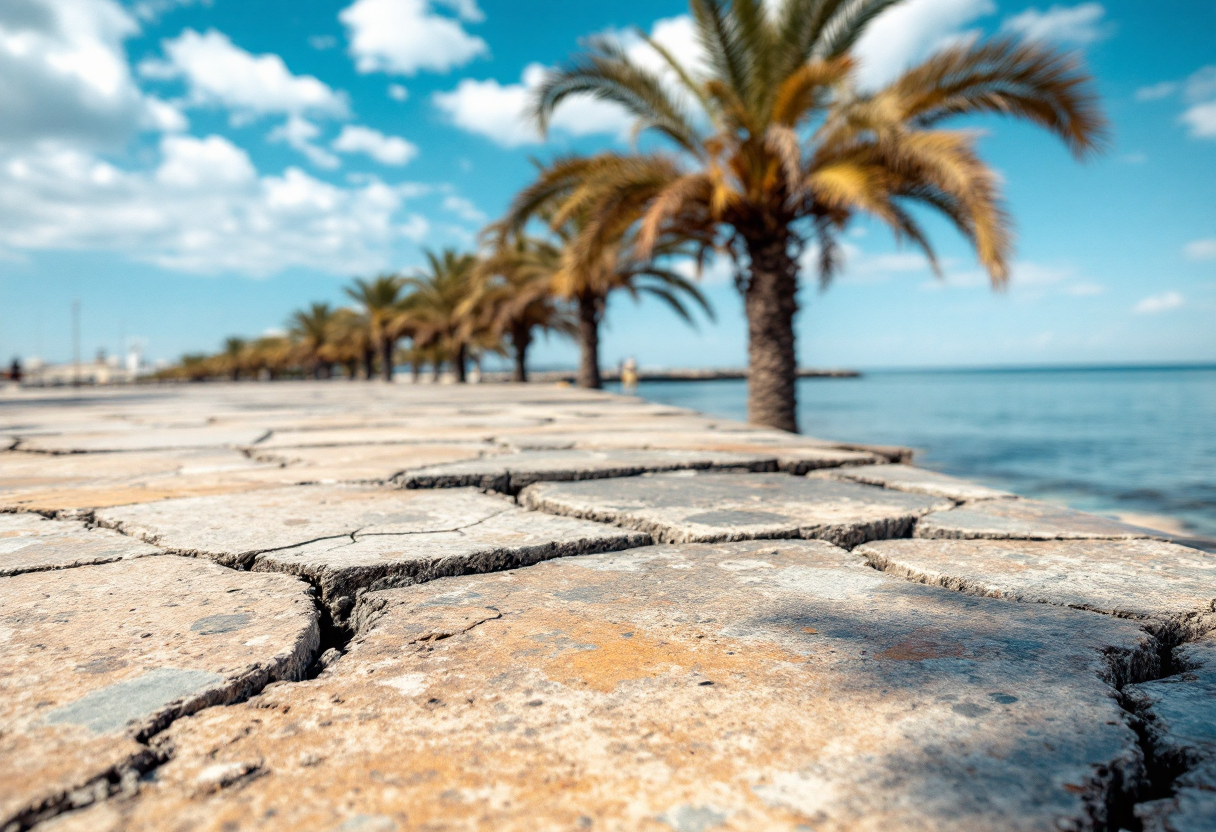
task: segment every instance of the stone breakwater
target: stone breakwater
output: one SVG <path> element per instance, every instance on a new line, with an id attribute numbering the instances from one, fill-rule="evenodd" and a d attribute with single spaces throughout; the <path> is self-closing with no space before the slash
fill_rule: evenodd
<path id="1" fill-rule="evenodd" d="M 568 830 L 1216 830 L 1216 556 L 1169 542 L 1159 533 L 1025 499 L 914 467 L 907 449 L 845 445 L 761 429 L 624 397 L 552 386 L 397 386 L 327 382 L 4 393 L 0 401 L 0 791 L 0 831 L 16 830 Z"/>

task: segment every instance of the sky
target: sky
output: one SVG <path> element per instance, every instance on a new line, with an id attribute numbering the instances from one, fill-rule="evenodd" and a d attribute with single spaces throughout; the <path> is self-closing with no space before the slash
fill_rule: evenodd
<path id="1" fill-rule="evenodd" d="M 590 35 L 611 34 L 638 51 L 638 27 L 690 61 L 697 58 L 685 2 L 678 0 L 342 0 L 2 0 L 0 15 L 0 357 L 71 359 L 71 301 L 80 299 L 83 355 L 141 344 L 148 358 L 172 360 L 185 352 L 216 350 L 225 336 L 279 331 L 292 311 L 316 300 L 342 304 L 349 279 L 416 268 L 425 249 L 468 248 L 534 174 L 534 160 L 630 144 L 630 122 L 609 105 L 577 99 L 559 111 L 544 141 L 522 114 L 532 86 Z M 1112 125 L 1111 145 L 1101 157 L 1080 164 L 1043 131 L 997 119 L 972 120 L 983 156 L 1001 175 L 1019 241 L 1009 290 L 993 293 L 964 240 L 939 221 L 929 223 L 946 275 L 935 279 L 920 256 L 899 247 L 881 227 L 859 222 L 846 234 L 846 268 L 826 292 L 806 278 L 797 325 L 801 364 L 856 368 L 1196 362 L 1216 362 L 1216 1 L 1029 3 L 1013 0 L 908 0 L 877 19 L 858 47 L 862 85 L 877 86 L 935 49 L 961 38 L 1016 34 L 1084 53 Z M 634 355 L 642 366 L 741 366 L 746 359 L 742 309 L 726 263 L 715 263 L 701 277 L 717 317 L 689 328 L 660 304 L 615 297 L 609 309 L 601 355 L 607 366 Z M 536 365 L 573 366 L 574 345 L 556 338 L 535 349 Z"/>

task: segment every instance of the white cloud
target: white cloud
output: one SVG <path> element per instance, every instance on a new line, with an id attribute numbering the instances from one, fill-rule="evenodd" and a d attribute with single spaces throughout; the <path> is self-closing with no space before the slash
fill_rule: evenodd
<path id="1" fill-rule="evenodd" d="M 140 31 L 135 18 L 113 0 L 1 0 L 0 5 L 0 135 L 0 146 L 17 148 L 48 140 L 87 146 L 117 146 L 138 129 L 179 129 L 185 125 L 179 115 L 173 118 L 171 106 L 143 95 L 132 79 L 122 42 Z"/>
<path id="2" fill-rule="evenodd" d="M 435 93 L 433 101 L 455 125 L 467 131 L 481 135 L 504 147 L 541 143 L 542 137 L 527 116 L 531 93 L 541 82 L 546 69 L 541 64 L 533 64 L 525 68 L 519 84 L 504 84 L 492 79 L 482 81 L 463 79 L 452 92 Z M 626 113 L 616 105 L 580 96 L 566 99 L 550 121 L 550 130 L 576 136 L 612 133 L 623 138 L 628 134 L 632 123 Z"/>
<path id="3" fill-rule="evenodd" d="M 398 102 L 403 102 L 407 100 L 409 96 L 407 88 L 400 84 L 390 84 L 387 89 L 387 93 L 389 97 Z"/>
<path id="4" fill-rule="evenodd" d="M 344 188 L 322 182 L 293 167 L 275 176 L 258 176 L 247 154 L 223 137 L 166 136 L 161 140 L 159 165 L 151 171 L 125 171 L 82 151 L 44 149 L 0 162 L 0 247 L 17 253 L 35 250 L 97 250 L 114 251 L 168 268 L 207 273 L 226 271 L 264 276 L 292 267 L 319 269 L 342 275 L 386 268 L 393 260 L 394 245 L 425 233 L 425 221 L 403 213 L 410 189 L 393 187 L 371 178 L 363 186 Z"/>
<path id="5" fill-rule="evenodd" d="M 331 49 L 337 45 L 337 38 L 331 35 L 313 35 L 308 38 L 308 42 L 310 46 L 319 51 Z"/>
<path id="6" fill-rule="evenodd" d="M 968 27 L 978 19 L 996 12 L 994 0 L 908 0 L 877 16 L 859 40 L 855 50 L 860 60 L 859 76 L 864 87 L 874 88 L 891 80 L 908 67 L 946 45 L 971 35 Z"/>
<path id="7" fill-rule="evenodd" d="M 1216 261 L 1216 238 L 1194 240 L 1184 247 L 1184 252 L 1187 258 L 1192 261 Z"/>
<path id="8" fill-rule="evenodd" d="M 271 131 L 267 138 L 271 142 L 282 142 L 305 155 L 313 164 L 322 169 L 336 169 L 341 164 L 338 158 L 313 142 L 320 134 L 320 129 L 313 123 L 298 115 L 291 115 L 284 124 Z"/>
<path id="9" fill-rule="evenodd" d="M 1136 314 L 1154 314 L 1178 308 L 1184 305 L 1184 297 L 1176 291 L 1169 291 L 1164 293 L 1144 298 L 1135 305 L 1132 310 Z"/>
<path id="10" fill-rule="evenodd" d="M 1179 86 L 1176 82 L 1167 81 L 1139 88 L 1135 94 L 1136 101 L 1149 101 L 1158 100 L 1169 97 L 1179 90 Z"/>
<path id="11" fill-rule="evenodd" d="M 1065 287 L 1063 291 L 1066 294 L 1075 297 L 1094 297 L 1105 293 L 1106 287 L 1101 284 L 1093 283 L 1081 283 Z"/>
<path id="12" fill-rule="evenodd" d="M 1099 2 L 1087 2 L 1073 7 L 1054 5 L 1045 11 L 1033 7 L 1007 19 L 1001 30 L 1015 33 L 1032 40 L 1047 40 L 1065 44 L 1086 45 L 1103 39 L 1111 35 L 1111 26 L 1104 21 L 1106 10 Z"/>
<path id="13" fill-rule="evenodd" d="M 1180 120 L 1189 127 L 1190 135 L 1196 138 L 1216 138 L 1216 100 L 1194 105 L 1181 114 Z"/>
<path id="14" fill-rule="evenodd" d="M 446 72 L 489 52 L 484 40 L 465 31 L 462 23 L 478 23 L 485 18 L 474 0 L 451 0 L 441 3 L 455 17 L 438 14 L 431 0 L 358 0 L 339 13 L 339 19 L 348 29 L 351 55 L 355 58 L 357 70 L 362 73 L 381 72 L 412 75 L 421 70 Z"/>
<path id="15" fill-rule="evenodd" d="M 187 28 L 177 38 L 163 42 L 165 60 L 147 60 L 140 65 L 141 74 L 152 79 L 182 78 L 186 84 L 190 102 L 197 105 L 220 105 L 242 114 L 283 113 L 297 115 L 309 113 L 343 116 L 347 113 L 346 97 L 313 76 L 292 74 L 278 54 L 255 55 L 238 47 L 223 33 L 213 30 L 202 34 Z"/>
<path id="16" fill-rule="evenodd" d="M 443 208 L 470 222 L 483 223 L 487 220 L 486 214 L 476 207 L 469 199 L 456 195 L 447 195 L 443 201 Z"/>
<path id="17" fill-rule="evenodd" d="M 132 5 L 132 11 L 139 19 L 151 22 L 158 22 L 161 16 L 179 7 L 188 7 L 197 4 L 208 7 L 212 6 L 212 0 L 139 0 Z"/>
<path id="18" fill-rule="evenodd" d="M 331 146 L 334 150 L 344 153 L 364 153 L 382 164 L 398 166 L 405 165 L 417 155 L 418 149 L 414 144 L 400 137 L 386 135 L 376 130 L 364 126 L 346 125 Z"/>

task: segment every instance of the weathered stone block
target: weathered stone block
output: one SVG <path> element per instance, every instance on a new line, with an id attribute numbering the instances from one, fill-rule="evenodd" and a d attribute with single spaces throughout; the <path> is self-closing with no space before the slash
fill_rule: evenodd
<path id="1" fill-rule="evenodd" d="M 308 585 L 287 576 L 238 573 L 204 561 L 165 556 L 8 577 L 0 580 L 0 667 L 0 829 L 102 797 L 154 763 L 154 753 L 142 740 L 179 716 L 256 693 L 270 680 L 301 678 L 319 641 L 318 618 Z"/>
<path id="2" fill-rule="evenodd" d="M 855 550 L 876 567 L 897 576 L 966 592 L 1029 602 L 1055 604 L 1151 621 L 1172 640 L 1193 637 L 1216 624 L 1216 555 L 1154 540 L 1081 540 L 1055 541 L 911 539 L 869 542 Z"/>
<path id="3" fill-rule="evenodd" d="M 1114 539 L 1163 538 L 1162 532 L 1129 525 L 1105 518 L 1033 500 L 1016 499 L 986 501 L 931 514 L 917 522 L 915 536 L 920 538 L 971 539 L 979 538 L 1048 540 L 1065 539 Z"/>
<path id="4" fill-rule="evenodd" d="M 266 434 L 265 430 L 234 427 L 209 427 L 185 428 L 134 428 L 92 433 L 63 433 L 22 438 L 18 446 L 19 450 L 49 453 L 115 452 L 230 447 L 240 447 L 253 444 Z"/>
<path id="5" fill-rule="evenodd" d="M 958 478 L 932 471 L 903 464 L 891 464 L 848 468 L 826 472 L 821 475 L 904 491 L 942 497 L 961 502 L 1015 497 L 1012 493 L 990 488 Z"/>
<path id="6" fill-rule="evenodd" d="M 543 483 L 531 486 L 521 494 L 521 502 L 536 510 L 613 523 L 642 531 L 663 542 L 722 541 L 761 538 L 816 538 L 851 547 L 868 540 L 907 536 L 918 516 L 953 505 L 950 501 L 855 484 L 776 474 L 714 474 L 692 475 L 667 474 L 640 478 L 569 483 Z"/>
<path id="7" fill-rule="evenodd" d="M 553 561 L 513 572 L 450 579 L 366 595 L 356 614 L 361 631 L 349 652 L 313 681 L 272 687 L 249 703 L 202 713 L 169 729 L 175 755 L 133 799 L 117 800 L 82 817 L 97 831 L 162 829 L 168 823 L 214 829 L 266 819 L 279 829 L 589 829 L 889 830 L 1082 830 L 1107 823 L 1107 798 L 1138 783 L 1140 752 L 1110 682 L 1135 680 L 1153 669 L 1153 641 L 1132 622 L 1055 608 L 973 597 L 892 578 L 866 567 L 859 558 L 814 540 L 652 548 Z"/>
<path id="8" fill-rule="evenodd" d="M 706 451 L 657 450 L 624 450 L 576 450 L 530 451 L 428 467 L 408 472 L 399 479 L 404 488 L 445 488 L 469 486 L 515 494 L 527 486 L 537 482 L 557 481 L 561 482 L 635 476 L 643 473 L 679 470 L 738 469 L 749 471 L 776 471 L 776 459 L 772 455 Z"/>
<path id="9" fill-rule="evenodd" d="M 1173 777 L 1172 796 L 1138 805 L 1135 810 L 1145 832 L 1208 832 L 1216 828 L 1216 635 L 1211 634 L 1199 641 L 1176 649 L 1175 657 L 1178 673 L 1167 678 L 1126 687 L 1123 694 L 1143 720 L 1149 751 L 1160 777 Z"/>
<path id="10" fill-rule="evenodd" d="M 29 572 L 68 568 L 91 564 L 98 564 L 147 555 L 160 554 L 160 549 L 109 530 L 99 529 L 90 530 L 83 523 L 72 521 L 55 521 L 31 514 L 0 514 L 0 577 Z"/>

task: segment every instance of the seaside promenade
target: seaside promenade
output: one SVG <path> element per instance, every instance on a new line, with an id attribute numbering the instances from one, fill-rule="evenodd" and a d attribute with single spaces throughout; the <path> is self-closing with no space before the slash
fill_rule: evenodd
<path id="1" fill-rule="evenodd" d="M 1216 556 L 1165 541 L 1159 533 L 1019 497 L 914 467 L 907 449 L 848 445 L 772 431 L 607 393 L 546 385 L 410 385 L 286 382 L 0 392 L 0 829 L 66 832 L 137 830 L 676 830 L 1210 830 L 1216 828 Z"/>

